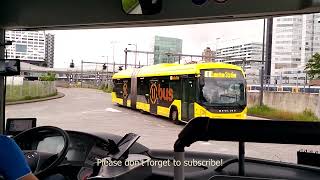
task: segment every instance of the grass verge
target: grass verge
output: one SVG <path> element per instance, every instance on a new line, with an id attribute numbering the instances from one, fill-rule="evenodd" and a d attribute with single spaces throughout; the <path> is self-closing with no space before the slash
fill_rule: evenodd
<path id="1" fill-rule="evenodd" d="M 305 110 L 305 111 L 301 113 L 297 113 L 282 111 L 272 108 L 269 107 L 264 105 L 265 106 L 256 106 L 249 108 L 248 109 L 248 115 L 256 116 L 270 119 L 283 120 L 303 121 L 320 121 L 320 120 L 314 113 L 309 110 Z"/>
<path id="2" fill-rule="evenodd" d="M 10 99 L 6 99 L 6 102 L 14 102 L 27 100 L 31 100 L 45 98 L 54 96 L 58 95 L 58 92 L 55 92 L 55 93 L 44 96 L 33 96 L 35 97 L 30 96 L 26 96 L 22 98 L 16 98 Z"/>

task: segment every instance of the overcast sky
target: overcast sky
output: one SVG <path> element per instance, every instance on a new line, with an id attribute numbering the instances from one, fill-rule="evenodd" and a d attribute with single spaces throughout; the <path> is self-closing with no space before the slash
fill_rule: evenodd
<path id="1" fill-rule="evenodd" d="M 80 60 L 91 61 L 106 62 L 108 57 L 109 62 L 113 62 L 113 45 L 115 50 L 114 57 L 116 63 L 124 63 L 124 54 L 123 50 L 127 47 L 129 49 L 135 49 L 135 46 L 128 46 L 129 43 L 136 44 L 138 45 L 138 50 L 149 51 L 153 51 L 153 40 L 155 35 L 178 38 L 183 39 L 183 53 L 201 55 L 204 48 L 209 47 L 214 50 L 217 46 L 220 48 L 231 42 L 234 43 L 241 41 L 242 42 L 262 42 L 263 24 L 263 20 L 253 20 L 249 21 L 218 23 L 188 25 L 151 27 L 127 28 L 100 29 L 82 30 L 70 30 L 48 31 L 45 33 L 51 33 L 55 34 L 55 67 L 59 67 L 64 68 L 68 67 L 72 58 L 74 61 L 76 66 L 80 66 Z M 138 59 L 143 64 L 145 65 L 147 57 L 139 54 Z M 134 54 L 131 54 L 128 59 L 129 64 L 134 62 Z"/>

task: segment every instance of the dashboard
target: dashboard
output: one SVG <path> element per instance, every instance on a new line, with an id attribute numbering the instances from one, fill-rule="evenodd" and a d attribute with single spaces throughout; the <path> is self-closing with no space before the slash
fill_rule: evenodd
<path id="1" fill-rule="evenodd" d="M 77 175 L 77 179 L 86 179 L 92 172 L 92 168 L 97 158 L 103 158 L 107 156 L 108 152 L 108 145 L 109 145 L 108 141 L 96 136 L 89 134 L 78 132 L 72 131 L 68 131 L 70 139 L 70 144 L 69 149 L 67 153 L 66 158 L 62 163 L 62 165 L 65 164 L 81 167 Z M 38 142 L 36 149 L 39 152 L 46 152 L 50 153 L 55 154 L 59 153 L 62 149 L 64 145 L 64 139 L 60 136 L 49 136 Z"/>
<path id="2" fill-rule="evenodd" d="M 63 174 L 68 179 L 86 180 L 93 172 L 93 166 L 96 161 L 96 158 L 103 158 L 107 156 L 109 144 L 108 138 L 120 144 L 121 137 L 119 136 L 106 133 L 100 133 L 90 134 L 74 131 L 67 131 L 70 138 L 70 146 L 67 153 L 66 158 L 54 171 Z M 318 180 L 319 178 L 320 169 L 316 167 L 299 165 L 286 163 L 275 162 L 250 158 L 246 158 L 246 176 L 266 178 L 265 177 L 276 179 L 289 179 L 298 180 L 303 179 Z M 59 153 L 64 143 L 63 139 L 56 135 L 43 132 L 45 136 L 32 136 L 32 138 L 26 138 L 32 142 L 26 143 L 29 141 L 21 141 L 22 145 L 26 147 L 27 150 L 30 145 L 36 150 L 40 152 Z M 215 171 L 215 167 L 190 166 L 185 168 L 186 176 L 187 179 L 208 179 L 215 175 L 232 175 L 236 176 L 238 172 L 238 165 L 237 161 L 235 161 L 226 167 L 220 172 Z M 152 160 L 169 160 L 174 158 L 174 153 L 170 150 L 151 150 L 136 142 L 129 151 L 129 155 L 136 154 L 142 155 L 147 154 Z M 196 159 L 196 160 L 221 159 L 225 162 L 237 158 L 236 156 L 211 153 L 187 152 L 186 151 L 185 156 L 187 160 Z M 149 179 L 173 179 L 174 166 L 163 167 L 153 166 Z M 123 171 L 109 171 L 108 167 L 101 172 L 103 173 L 115 174 Z M 150 169 L 138 169 L 137 173 L 146 172 L 150 172 Z M 130 171 L 130 173 L 124 174 L 130 176 L 135 171 Z M 121 168 L 121 170 L 128 170 L 125 168 Z M 130 177 L 129 179 L 135 179 Z"/>
<path id="3" fill-rule="evenodd" d="M 81 162 L 87 165 L 92 166 L 96 159 L 97 158 L 101 158 L 105 157 L 108 153 L 108 148 L 107 150 L 108 145 L 109 145 L 107 141 L 95 136 L 88 134 L 77 132 L 68 132 L 70 139 L 70 144 L 69 149 L 67 153 L 65 161 L 72 162 Z M 36 150 L 40 152 L 46 152 L 55 154 L 60 152 L 64 145 L 64 139 L 60 136 L 51 136 L 45 138 L 38 143 Z"/>

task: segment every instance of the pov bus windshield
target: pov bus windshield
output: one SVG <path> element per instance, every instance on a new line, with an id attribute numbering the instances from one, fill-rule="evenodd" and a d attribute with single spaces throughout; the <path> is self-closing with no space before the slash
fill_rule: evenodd
<path id="1" fill-rule="evenodd" d="M 241 72 L 236 70 L 217 69 L 215 70 L 204 70 L 201 72 L 200 83 L 200 101 L 206 106 L 216 107 L 231 106 L 240 106 L 245 107 L 246 103 L 245 94 L 245 81 L 244 77 Z"/>
<path id="2" fill-rule="evenodd" d="M 56 126 L 63 129 L 93 133 L 109 133 L 123 137 L 126 133 L 134 133 L 141 136 L 137 142 L 151 149 L 172 150 L 180 132 L 193 118 L 206 117 L 222 120 L 236 120 L 240 123 L 245 123 L 252 119 L 256 122 L 279 121 L 320 122 L 320 102 L 319 98 L 320 84 L 320 72 L 318 66 L 320 59 L 320 13 L 242 21 L 149 27 L 132 27 L 97 29 L 81 29 L 63 30 L 15 31 L 5 30 L 6 41 L 12 41 L 12 45 L 6 45 L 6 59 L 21 59 L 21 74 L 7 78 L 6 101 L 12 105 L 6 107 L 6 118 L 37 118 L 37 126 Z M 297 164 L 297 151 L 307 149 L 314 152 L 320 150 L 319 146 L 282 145 L 276 144 L 260 144 L 246 142 L 246 157 L 250 157 Z M 216 141 L 198 142 L 187 148 L 186 151 L 238 155 L 238 148 L 234 142 Z M 74 133 L 71 137 L 70 151 L 67 155 L 68 160 L 82 162 L 93 158 L 86 156 L 94 143 L 91 138 Z M 40 140 L 35 149 L 40 151 L 56 153 L 62 149 L 64 143 L 60 137 L 48 137 Z M 31 103 L 16 104 L 22 101 Z M 193 171 L 193 167 L 188 167 L 189 171 Z"/>

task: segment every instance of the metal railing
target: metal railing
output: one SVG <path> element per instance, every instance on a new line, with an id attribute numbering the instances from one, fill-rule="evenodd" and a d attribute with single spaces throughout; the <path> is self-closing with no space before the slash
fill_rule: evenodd
<path id="1" fill-rule="evenodd" d="M 309 84 L 309 80 L 306 76 L 305 74 L 297 74 L 299 75 L 291 76 L 284 75 L 280 76 L 272 76 L 264 75 L 264 80 L 263 84 L 266 85 L 288 86 L 308 86 Z M 261 78 L 260 75 L 247 75 L 246 78 L 248 84 L 251 85 L 260 85 Z"/>

